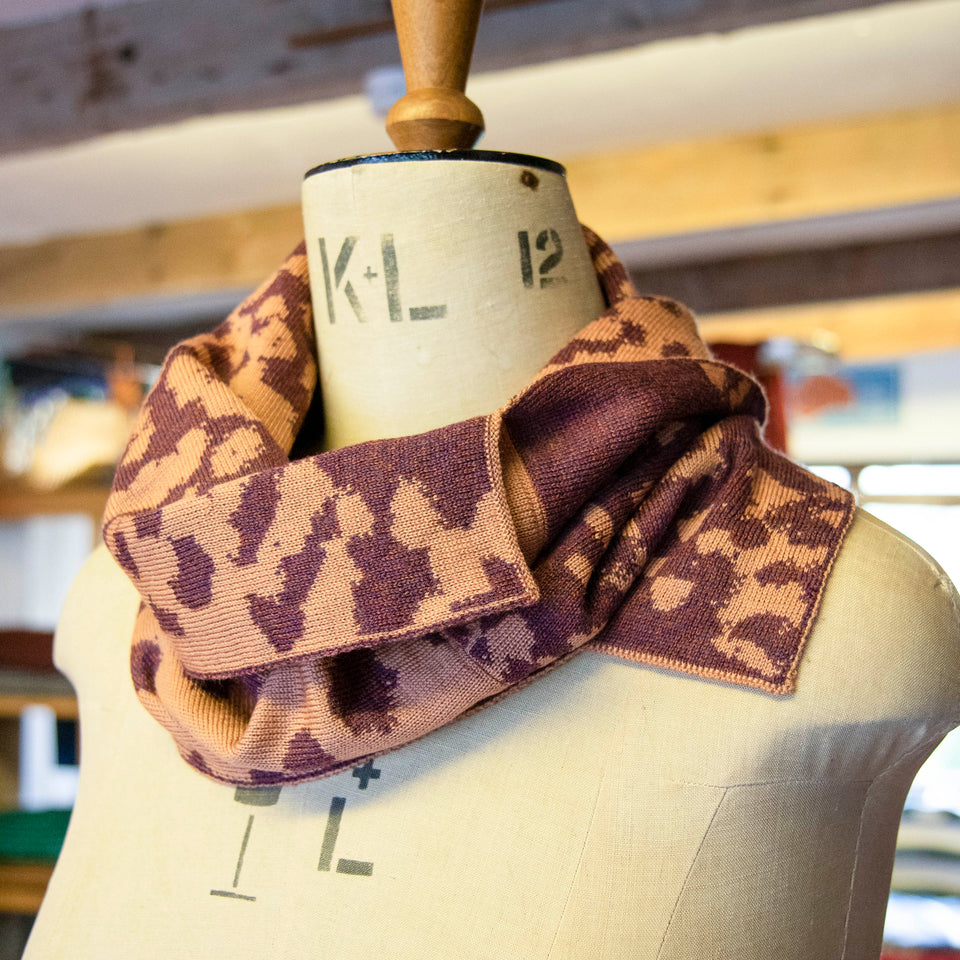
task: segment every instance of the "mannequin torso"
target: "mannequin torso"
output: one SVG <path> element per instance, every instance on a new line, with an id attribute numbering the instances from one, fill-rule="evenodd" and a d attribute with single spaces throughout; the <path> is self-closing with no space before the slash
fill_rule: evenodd
<path id="1" fill-rule="evenodd" d="M 75 584 L 57 634 L 57 661 L 79 690 L 83 739 L 82 787 L 67 840 L 26 957 L 312 957 L 471 960 L 587 958 L 868 958 L 877 955 L 900 808 L 915 769 L 960 717 L 960 629 L 956 593 L 936 565 L 906 540 L 866 514 L 858 514 L 844 544 L 802 662 L 796 694 L 783 698 L 586 653 L 496 705 L 351 772 L 280 790 L 239 791 L 209 781 L 182 763 L 169 737 L 140 708 L 129 680 L 128 647 L 138 594 L 104 551 L 94 554 Z M 329 444 L 422 430 L 497 407 L 600 308 L 599 294 L 560 173 L 528 162 L 424 162 L 346 165 L 309 178 L 306 217 Z"/>

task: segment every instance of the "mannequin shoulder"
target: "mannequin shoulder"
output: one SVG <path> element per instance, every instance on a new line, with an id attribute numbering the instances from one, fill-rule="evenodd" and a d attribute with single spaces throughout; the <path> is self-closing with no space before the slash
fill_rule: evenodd
<path id="1" fill-rule="evenodd" d="M 855 587 L 858 592 L 876 602 L 913 602 L 915 611 L 941 615 L 955 622 L 960 618 L 960 596 L 943 569 L 933 557 L 906 536 L 864 510 L 858 508 L 837 560 L 832 581 L 840 581 Z"/>
<path id="2" fill-rule="evenodd" d="M 902 698 L 930 705 L 936 712 L 960 718 L 960 597 L 941 566 L 913 541 L 865 511 L 857 510 L 826 587 L 806 656 L 816 659 L 831 650 L 827 659 L 839 658 L 860 663 L 858 674 L 869 695 L 895 700 Z"/>
<path id="3" fill-rule="evenodd" d="M 137 590 L 101 543 L 87 559 L 72 584 L 65 599 L 55 634 L 54 656 L 57 667 L 68 676 L 78 691 L 114 673 L 118 660 L 125 668 L 127 656 L 125 651 L 129 644 L 140 599 Z"/>

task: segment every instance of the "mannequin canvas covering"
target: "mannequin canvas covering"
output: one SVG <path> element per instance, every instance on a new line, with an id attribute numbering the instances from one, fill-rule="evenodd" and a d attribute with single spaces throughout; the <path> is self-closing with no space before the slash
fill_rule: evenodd
<path id="1" fill-rule="evenodd" d="M 609 308 L 554 356 L 529 386 L 498 411 L 415 436 L 371 441 L 290 461 L 289 457 L 318 381 L 305 258 L 302 247 L 215 331 L 180 344 L 171 352 L 120 464 L 105 515 L 104 541 L 142 596 L 130 653 L 133 682 L 142 704 L 171 733 L 186 761 L 213 779 L 240 784 L 288 783 L 325 776 L 396 748 L 508 694 L 585 648 L 778 693 L 791 692 L 824 585 L 853 514 L 852 496 L 792 464 L 760 440 L 765 401 L 749 377 L 712 359 L 687 311 L 673 301 L 637 295 L 610 249 L 587 230 L 585 234 Z"/>

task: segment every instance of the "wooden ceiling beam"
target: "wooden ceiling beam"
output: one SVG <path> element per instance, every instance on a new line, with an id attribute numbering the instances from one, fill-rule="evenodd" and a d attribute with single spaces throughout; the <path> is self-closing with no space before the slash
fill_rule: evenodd
<path id="1" fill-rule="evenodd" d="M 960 288 L 948 290 L 825 303 L 812 303 L 769 309 L 738 311 L 698 318 L 701 333 L 709 343 L 757 344 L 773 338 L 789 338 L 828 350 L 848 362 L 863 362 L 888 359 L 910 353 L 960 349 Z"/>
<path id="2" fill-rule="evenodd" d="M 165 298 L 223 290 L 250 290 L 276 267 L 303 236 L 302 216 L 298 204 L 88 236 L 58 238 L 42 242 L 0 248 L 0 316 L 52 316 L 101 304 Z"/>
<path id="3" fill-rule="evenodd" d="M 794 127 L 778 131 L 672 144 L 653 148 L 620 150 L 572 159 L 565 163 L 579 217 L 611 242 L 805 218 L 960 197 L 960 104 L 952 104 Z"/>
<path id="4" fill-rule="evenodd" d="M 734 310 L 751 310 L 817 301 L 846 300 L 960 287 L 960 229 L 942 235 L 824 247 L 817 249 L 758 254 L 657 269 L 630 269 L 631 276 L 638 290 L 669 296 L 686 304 L 698 314 L 711 314 Z"/>
<path id="5" fill-rule="evenodd" d="M 388 0 L 225 0 L 201 5 L 192 0 L 141 0 L 102 7 L 91 5 L 65 17 L 0 28 L 0 86 L 5 104 L 0 116 L 0 153 L 22 151 L 207 114 L 316 101 L 361 92 L 370 69 L 400 62 Z M 686 0 L 682 4 L 660 0 L 487 0 L 474 55 L 474 72 L 496 70 L 634 46 L 667 37 L 687 36 L 876 5 L 880 0 Z"/>
<path id="6" fill-rule="evenodd" d="M 785 130 L 758 137 L 730 137 L 574 159 L 567 162 L 574 199 L 581 219 L 610 241 L 693 233 L 746 224 L 762 224 L 960 198 L 960 105 Z M 112 233 L 0 248 L 0 319 L 58 315 L 111 303 L 250 289 L 268 275 L 303 235 L 299 206 L 285 206 Z M 815 252 L 787 252 L 793 260 L 769 261 L 766 304 L 774 287 L 786 288 L 785 271 L 804 269 L 810 280 L 792 280 L 790 289 L 797 294 L 809 287 L 821 299 L 948 286 L 955 283 L 958 224 L 936 232 L 948 235 L 930 244 L 931 264 L 914 259 L 913 273 L 902 248 L 872 244 L 874 288 L 865 280 L 863 253 L 849 252 L 831 282 Z M 729 265 L 701 309 L 728 309 L 733 302 L 720 288 L 761 268 L 755 264 Z"/>

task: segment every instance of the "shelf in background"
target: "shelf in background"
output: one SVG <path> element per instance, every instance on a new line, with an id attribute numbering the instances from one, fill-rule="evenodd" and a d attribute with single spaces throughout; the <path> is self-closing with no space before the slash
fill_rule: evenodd
<path id="1" fill-rule="evenodd" d="M 54 865 L 53 861 L 0 861 L 0 912 L 26 914 L 35 914 L 39 911 Z"/>
<path id="2" fill-rule="evenodd" d="M 53 661 L 53 636 L 50 632 L 21 630 L 0 630 L 0 718 L 18 718 L 24 707 L 34 704 L 47 705 L 60 719 L 78 719 L 77 703 L 74 691 L 68 680 L 56 670 Z"/>
<path id="3" fill-rule="evenodd" d="M 49 491 L 42 491 L 9 481 L 0 482 L 0 519 L 24 519 L 35 515 L 73 513 L 80 513 L 90 515 L 98 526 L 109 492 L 109 487 L 104 484 L 76 484 Z"/>
<path id="4" fill-rule="evenodd" d="M 36 704 L 47 705 L 60 719 L 78 719 L 78 710 L 76 697 L 70 682 L 59 673 L 44 673 L 20 670 L 0 670 L 0 718 L 10 718 L 19 717 L 24 707 Z"/>

